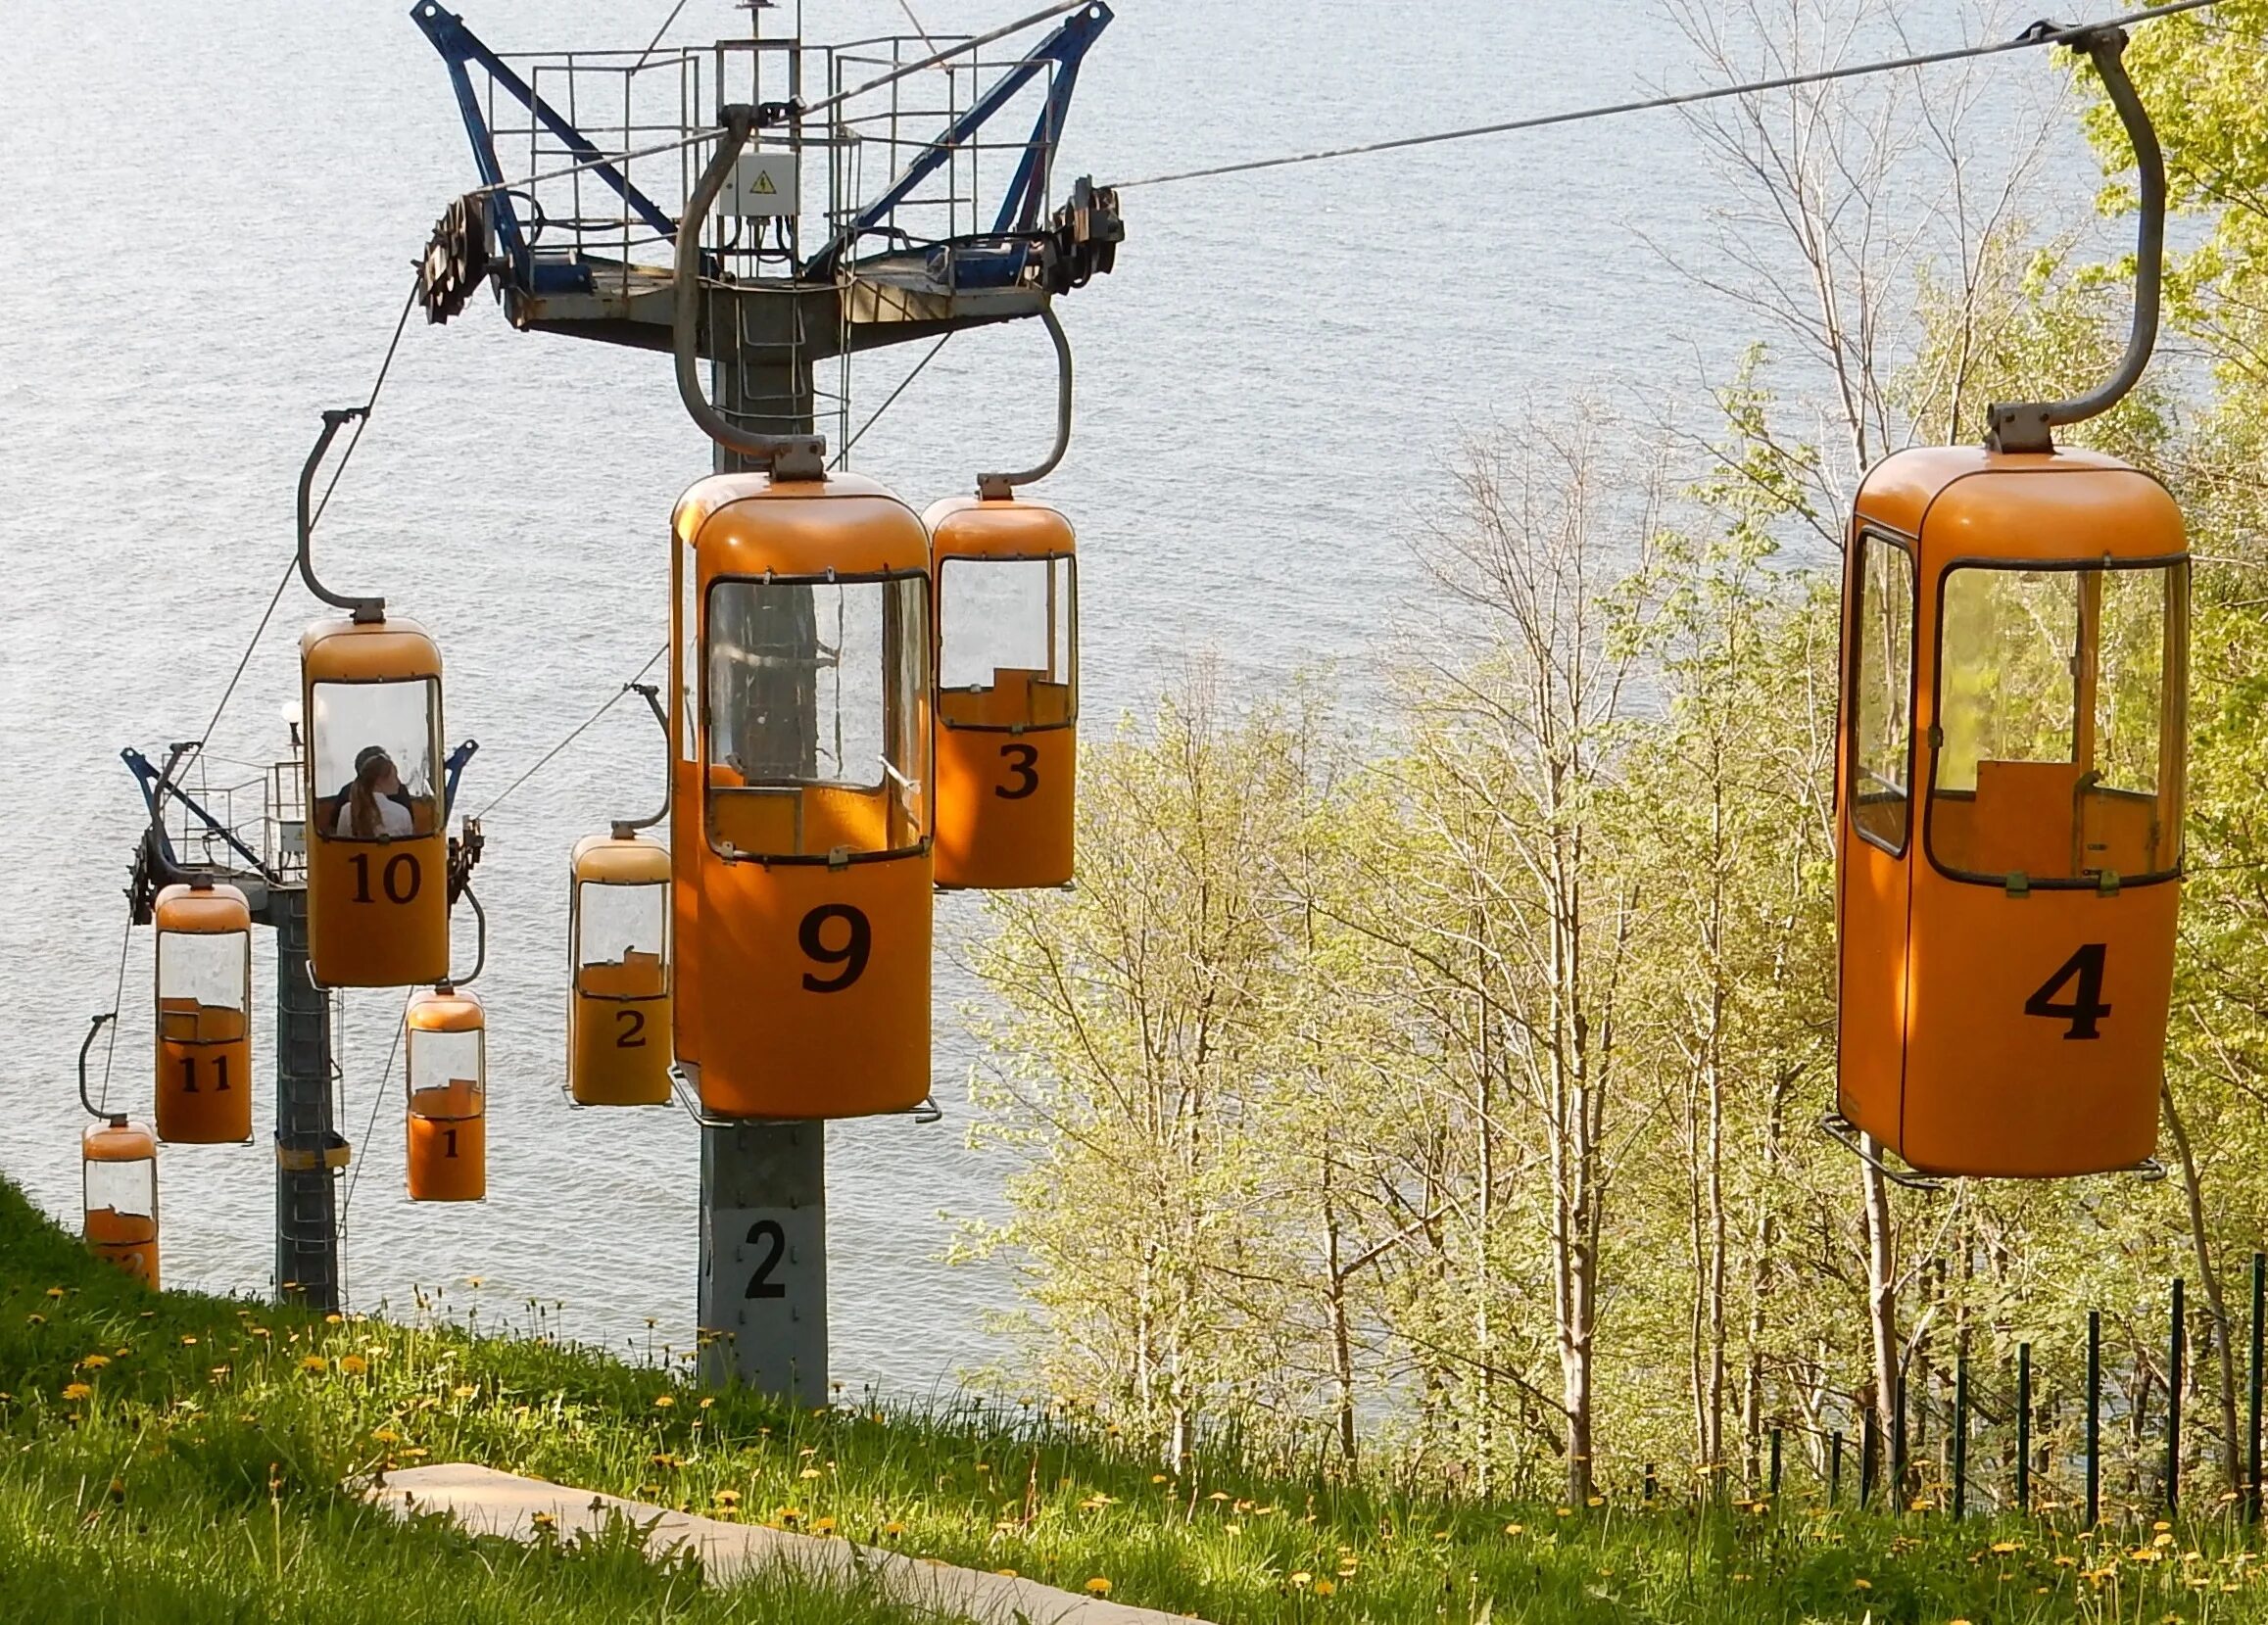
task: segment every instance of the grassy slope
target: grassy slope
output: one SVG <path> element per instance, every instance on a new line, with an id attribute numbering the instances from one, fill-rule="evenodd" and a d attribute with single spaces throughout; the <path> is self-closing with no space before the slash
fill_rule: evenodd
<path id="1" fill-rule="evenodd" d="M 1106 1578 L 1116 1599 L 1234 1622 L 1355 1620 L 1659 1621 L 2243 1620 L 2268 1617 L 2252 1563 L 2225 1523 L 2205 1520 L 2153 1550 L 2147 1528 L 2092 1540 L 2052 1529 L 1780 1510 L 1760 1514 L 1479 1506 L 1336 1485 L 1255 1481 L 1225 1467 L 1174 1481 L 1129 1452 L 1017 1415 L 788 1411 L 741 1392 L 704 1397 L 659 1373 L 578 1349 L 366 1321 L 344 1323 L 228 1300 L 146 1292 L 95 1263 L 0 1181 L 0 1619 L 205 1621 L 297 1616 L 327 1621 L 713 1619 L 882 1622 L 904 1617 L 878 1603 L 769 1587 L 701 1596 L 688 1574 L 657 1571 L 618 1550 L 555 1553 L 393 1523 L 345 1498 L 340 1480 L 390 1463 L 464 1459 L 680 1506 L 890 1545 L 985 1568 L 1010 1568 L 1074 1589 Z"/>

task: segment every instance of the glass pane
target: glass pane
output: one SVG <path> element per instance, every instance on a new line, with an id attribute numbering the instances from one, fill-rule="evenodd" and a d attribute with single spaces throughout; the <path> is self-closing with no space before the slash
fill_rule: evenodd
<path id="1" fill-rule="evenodd" d="M 2075 673 L 2079 627 L 2079 571 L 1965 568 L 1950 574 L 1944 595 L 1939 720 L 1944 737 L 1936 769 L 1939 789 L 1975 790 L 1980 762 L 2072 762 L 2076 743 Z"/>
<path id="2" fill-rule="evenodd" d="M 882 782 L 884 585 L 876 582 L 811 585 L 806 583 L 717 582 L 710 591 L 707 634 L 710 764 L 728 768 L 746 784 L 826 784 L 878 788 Z"/>
<path id="3" fill-rule="evenodd" d="M 1914 569 L 1908 552 L 1870 535 L 1862 539 L 1861 574 L 1856 613 L 1857 664 L 1855 671 L 1852 815 L 1857 828 L 1896 851 L 1905 849 L 1910 818 L 1910 713 L 1913 647 Z"/>
<path id="4" fill-rule="evenodd" d="M 941 687 L 957 690 L 989 691 L 1005 687 L 1018 676 L 1061 685 L 1070 683 L 1075 615 L 1073 559 L 1062 558 L 1018 560 L 947 559 L 941 570 Z"/>
<path id="5" fill-rule="evenodd" d="M 413 1029 L 410 1033 L 408 1072 L 412 1110 L 428 1116 L 461 1116 L 478 1110 L 475 1098 L 484 1091 L 484 1032 L 478 1031 L 437 1031 Z"/>
<path id="6" fill-rule="evenodd" d="M 314 685 L 310 742 L 316 806 L 313 827 L 325 836 L 364 839 L 395 838 L 430 833 L 440 825 L 436 799 L 439 684 L 429 678 L 402 682 Z"/>
<path id="7" fill-rule="evenodd" d="M 2176 870 L 2181 846 L 2179 732 L 2183 699 L 2182 636 L 2187 578 L 2178 566 L 2118 570 L 2039 570 L 1970 567 L 1951 572 L 1945 586 L 1940 683 L 1943 742 L 1935 769 L 1930 836 L 1933 855 L 1947 868 L 1994 881 L 2018 872 L 2036 881 L 2090 884 L 2107 872 L 2138 880 Z"/>
<path id="8" fill-rule="evenodd" d="M 620 884 L 585 883 L 579 886 L 577 962 L 580 985 L 585 992 L 623 997 L 657 996 L 662 990 L 663 950 L 671 888 L 667 883 Z"/>
<path id="9" fill-rule="evenodd" d="M 2165 687 L 2167 598 L 2172 583 L 2171 572 L 2155 569 L 2090 573 L 2099 584 L 2100 654 L 2094 694 L 2095 765 L 2105 789 L 2151 793 L 2158 788 Z"/>
<path id="10" fill-rule="evenodd" d="M 155 1166 L 151 1160 L 91 1162 L 85 1163 L 84 1191 L 86 1212 L 150 1217 L 156 1214 Z M 106 1237 L 97 1239 L 127 1239 Z"/>
<path id="11" fill-rule="evenodd" d="M 158 933 L 158 990 L 161 1001 L 186 1001 L 187 1006 L 242 1012 L 246 1007 L 248 988 L 247 933 L 237 932 L 214 934 L 168 932 Z"/>

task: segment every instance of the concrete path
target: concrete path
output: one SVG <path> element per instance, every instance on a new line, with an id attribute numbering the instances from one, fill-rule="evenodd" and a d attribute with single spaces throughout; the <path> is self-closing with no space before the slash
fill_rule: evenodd
<path id="1" fill-rule="evenodd" d="M 741 1522 L 727 1522 L 469 1464 L 448 1463 L 392 1471 L 365 1491 L 369 1499 L 401 1515 L 446 1513 L 470 1531 L 523 1541 L 536 1539 L 538 1514 L 548 1514 L 560 1538 L 603 1530 L 613 1513 L 651 1529 L 648 1552 L 657 1557 L 686 1550 L 698 1554 L 709 1583 L 722 1584 L 784 1567 L 848 1584 L 864 1579 L 895 1602 L 990 1625 L 1181 1625 L 1190 1617 L 1134 1607 L 1022 1579 L 965 1569 L 832 1538 L 811 1537 Z"/>

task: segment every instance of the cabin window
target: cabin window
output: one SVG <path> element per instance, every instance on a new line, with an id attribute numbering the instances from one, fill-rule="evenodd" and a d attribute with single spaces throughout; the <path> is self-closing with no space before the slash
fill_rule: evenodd
<path id="1" fill-rule="evenodd" d="M 929 651 L 927 574 L 825 582 L 730 579 L 711 584 L 705 628 L 706 783 L 710 839 L 733 856 L 798 858 L 880 854 L 917 849 L 927 835 L 925 798 L 930 770 Z"/>
<path id="2" fill-rule="evenodd" d="M 1023 725 L 1067 723 L 1076 719 L 1073 693 L 1076 620 L 1074 560 L 1067 555 L 1048 558 L 1003 559 L 947 557 L 941 570 L 940 688 L 960 695 L 996 696 L 1003 700 L 1003 722 Z M 942 720 L 952 726 L 965 722 L 948 695 Z"/>
<path id="3" fill-rule="evenodd" d="M 1851 813 L 1854 828 L 1863 836 L 1895 853 L 1905 852 L 1910 824 L 1911 714 L 1916 573 L 1911 555 L 1903 546 L 1870 532 L 1862 536 L 1853 634 L 1856 656 L 1853 666 Z"/>
<path id="4" fill-rule="evenodd" d="M 431 678 L 385 682 L 314 684 L 311 728 L 315 833 L 322 837 L 361 840 L 397 839 L 431 834 L 440 826 L 437 798 L 439 683 Z"/>
<path id="5" fill-rule="evenodd" d="M 2169 878 L 2179 870 L 2188 584 L 2186 561 L 2111 568 L 1966 565 L 1948 571 L 1942 589 L 1937 711 L 1929 844 L 1934 862 L 1960 879 L 2083 886 Z"/>

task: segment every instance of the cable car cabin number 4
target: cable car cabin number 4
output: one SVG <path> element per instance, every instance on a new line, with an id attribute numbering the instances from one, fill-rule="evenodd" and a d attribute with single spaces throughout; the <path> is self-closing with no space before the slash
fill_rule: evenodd
<path id="1" fill-rule="evenodd" d="M 1923 1171 L 2038 1178 L 2133 1168 L 2154 1150 L 2181 877 L 2189 567 L 2181 513 L 2155 479 L 2099 454 L 1938 449 L 1902 452 L 1869 474 L 1858 499 L 1847 561 L 1838 892 L 1841 1113 Z"/>
<path id="2" fill-rule="evenodd" d="M 675 1051 L 709 1113 L 726 1117 L 823 1119 L 912 1109 L 929 1094 L 932 909 L 929 537 L 918 515 L 876 484 L 850 475 L 803 481 L 742 474 L 713 476 L 691 487 L 676 507 L 673 616 L 673 833 L 676 966 Z"/>
<path id="3" fill-rule="evenodd" d="M 450 971 L 446 816 L 441 788 L 441 663 L 438 648 L 419 625 L 401 618 L 358 623 L 343 618 L 314 622 L 302 638 L 307 777 L 310 956 L 314 980 L 325 986 L 399 986 L 442 981 Z"/>

